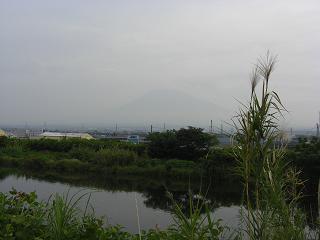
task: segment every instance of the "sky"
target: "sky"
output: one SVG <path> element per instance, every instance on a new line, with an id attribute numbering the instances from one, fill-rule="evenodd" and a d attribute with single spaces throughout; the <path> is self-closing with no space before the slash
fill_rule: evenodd
<path id="1" fill-rule="evenodd" d="M 215 125 L 229 121 L 239 107 L 239 101 L 247 102 L 250 92 L 249 75 L 258 57 L 265 55 L 268 50 L 278 56 L 278 61 L 270 82 L 272 88 L 278 92 L 288 112 L 280 123 L 286 127 L 314 129 L 319 117 L 320 105 L 319 97 L 320 87 L 320 6 L 319 0 L 272 0 L 268 1 L 230 0 L 97 0 L 54 0 L 0 0 L 0 125 L 11 124 L 63 124 L 108 125 L 117 123 L 125 125 L 136 124 L 172 124 L 205 125 L 212 119 Z"/>

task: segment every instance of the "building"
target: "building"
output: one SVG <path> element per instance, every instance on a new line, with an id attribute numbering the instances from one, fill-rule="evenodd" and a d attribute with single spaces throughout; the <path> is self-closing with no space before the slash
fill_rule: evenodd
<path id="1" fill-rule="evenodd" d="M 8 136 L 6 132 L 1 129 L 0 130 L 0 137 L 4 137 Z"/>
<path id="2" fill-rule="evenodd" d="M 139 135 L 130 135 L 127 137 L 127 141 L 135 144 L 139 144 L 140 143 L 140 139 Z"/>
<path id="3" fill-rule="evenodd" d="M 77 138 L 91 140 L 89 139 L 94 139 L 90 134 L 86 133 L 69 133 L 51 132 L 44 132 L 39 135 L 40 138 L 50 139 L 54 139 L 58 140 L 68 138 Z"/>

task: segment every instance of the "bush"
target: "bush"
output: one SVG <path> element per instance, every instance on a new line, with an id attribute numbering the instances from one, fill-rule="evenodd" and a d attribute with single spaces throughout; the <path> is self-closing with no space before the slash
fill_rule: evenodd
<path id="1" fill-rule="evenodd" d="M 35 238 L 38 236 L 43 236 L 45 232 L 45 210 L 44 205 L 36 201 L 36 194 L 33 192 L 29 194 L 24 193 L 13 190 L 9 193 L 12 195 L 6 195 L 0 192 L 0 211 L 1 215 L 0 222 L 0 239 L 42 239 L 40 238 Z"/>
<path id="2" fill-rule="evenodd" d="M 141 156 L 145 154 L 146 154 L 146 145 L 144 144 L 136 144 L 125 142 L 119 142 L 119 144 L 117 146 L 118 148 L 132 151 L 136 153 L 137 155 Z"/>
<path id="3" fill-rule="evenodd" d="M 21 145 L 17 144 L 10 144 L 12 145 L 7 145 L 4 147 L 0 149 L 0 154 L 3 155 L 8 155 L 14 157 L 19 157 L 24 156 L 25 152 L 23 147 Z"/>
<path id="4" fill-rule="evenodd" d="M 70 151 L 69 153 L 72 158 L 79 159 L 79 160 L 91 162 L 95 158 L 96 154 L 96 152 L 90 148 L 86 147 L 73 147 Z"/>
<path id="5" fill-rule="evenodd" d="M 7 146 L 10 142 L 10 139 L 4 136 L 1 136 L 0 139 L 0 148 Z"/>
<path id="6" fill-rule="evenodd" d="M 202 158 L 201 162 L 202 166 L 202 167 L 206 172 L 208 176 L 224 175 L 225 176 L 229 175 L 231 171 L 236 165 L 236 161 L 233 155 L 232 154 L 232 148 L 227 148 L 223 149 L 219 148 L 214 148 L 216 149 L 212 149 L 206 158 Z"/>
<path id="7" fill-rule="evenodd" d="M 104 166 L 121 166 L 133 164 L 136 162 L 138 157 L 137 154 L 131 151 L 119 149 L 100 149 L 96 154 L 96 158 L 95 160 L 97 164 Z"/>
<path id="8" fill-rule="evenodd" d="M 166 161 L 166 167 L 177 168 L 193 168 L 197 165 L 192 161 L 184 160 L 173 159 L 171 160 Z"/>

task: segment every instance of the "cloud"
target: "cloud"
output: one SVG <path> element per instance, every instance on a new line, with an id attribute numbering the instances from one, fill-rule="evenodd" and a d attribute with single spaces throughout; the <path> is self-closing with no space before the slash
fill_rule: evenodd
<path id="1" fill-rule="evenodd" d="M 308 127 L 314 124 L 319 108 L 318 94 L 320 73 L 319 66 L 320 17 L 318 13 L 320 9 L 319 1 L 205 1 L 131 1 L 127 0 L 117 1 L 41 1 L 33 0 L 26 2 L 12 0 L 0 2 L 0 70 L 1 74 L 0 83 L 3 92 L 0 96 L 0 124 L 49 121 L 60 123 L 89 122 L 99 122 L 99 118 L 108 120 L 108 116 L 104 109 L 117 108 L 155 89 L 166 89 L 179 90 L 195 98 L 200 98 L 213 103 L 217 98 L 229 110 L 221 110 L 223 115 L 230 116 L 239 104 L 234 99 L 246 100 L 250 92 L 249 74 L 257 57 L 264 54 L 268 49 L 279 55 L 279 62 L 271 81 L 272 85 L 280 94 L 284 102 L 291 111 L 288 120 L 292 126 Z M 181 117 L 177 116 L 176 121 L 181 121 L 182 116 L 188 117 L 181 113 Z"/>

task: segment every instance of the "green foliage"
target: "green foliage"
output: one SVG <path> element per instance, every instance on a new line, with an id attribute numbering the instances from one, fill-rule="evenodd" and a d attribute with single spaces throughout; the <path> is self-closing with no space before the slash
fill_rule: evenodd
<path id="1" fill-rule="evenodd" d="M 69 152 L 70 156 L 73 158 L 78 159 L 82 161 L 85 161 L 92 162 L 96 155 L 96 151 L 90 148 L 86 147 L 73 147 Z"/>
<path id="2" fill-rule="evenodd" d="M 252 84 L 250 101 L 248 105 L 241 109 L 237 117 L 235 125 L 237 132 L 234 137 L 235 144 L 234 153 L 237 160 L 237 171 L 243 182 L 244 188 L 243 197 L 246 208 L 241 215 L 244 225 L 240 237 L 247 237 L 251 240 L 278 240 L 282 239 L 299 240 L 305 239 L 304 231 L 305 225 L 305 216 L 299 211 L 298 202 L 302 196 L 300 191 L 302 184 L 297 173 L 284 162 L 285 149 L 283 145 L 275 146 L 274 141 L 281 141 L 281 133 L 278 128 L 278 117 L 282 115 L 284 108 L 277 93 L 269 90 L 269 79 L 274 67 L 275 59 L 267 55 L 266 59 L 260 59 L 252 75 Z M 256 93 L 257 82 L 262 80 L 262 87 L 260 96 Z M 253 196 L 249 195 L 253 192 Z"/>
<path id="3" fill-rule="evenodd" d="M 226 149 L 218 148 L 213 148 L 206 157 L 202 159 L 201 164 L 202 162 L 202 167 L 207 173 L 207 175 L 214 176 L 216 176 L 220 174 L 225 175 L 226 175 L 230 174 L 235 167 L 236 165 L 236 160 L 233 154 L 233 149 L 231 148 L 224 148 Z"/>
<path id="4" fill-rule="evenodd" d="M 16 144 L 13 144 L 9 145 L 9 144 L 5 146 L 0 149 L 0 154 L 6 155 L 10 155 L 9 154 L 13 157 L 19 157 L 23 156 L 25 152 L 23 147 L 20 145 Z"/>
<path id="5" fill-rule="evenodd" d="M 0 139 L 0 148 L 6 146 L 8 138 L 4 136 L 1 136 Z"/>
<path id="6" fill-rule="evenodd" d="M 166 132 L 162 132 L 162 133 L 158 132 L 152 133 L 148 135 L 147 140 L 150 141 L 148 145 L 148 154 L 153 158 L 172 158 L 176 157 L 177 153 L 178 140 L 177 139 L 176 135 L 176 131 L 172 130 L 167 130 Z"/>
<path id="7" fill-rule="evenodd" d="M 168 167 L 173 168 L 192 168 L 196 167 L 196 165 L 193 161 L 181 160 L 175 159 L 171 159 L 173 160 L 167 160 L 165 164 L 168 169 Z"/>
<path id="8" fill-rule="evenodd" d="M 81 192 L 76 193 L 69 198 L 69 192 L 64 196 L 56 194 L 53 199 L 51 205 L 48 210 L 48 229 L 49 227 L 48 236 L 53 240 L 57 240 L 72 239 L 72 237 L 78 234 L 79 224 L 83 219 L 79 218 L 79 211 L 77 208 L 79 203 L 88 193 L 80 194 Z"/>
<path id="9" fill-rule="evenodd" d="M 286 155 L 287 160 L 291 162 L 296 166 L 303 169 L 304 171 L 311 172 L 319 173 L 320 169 L 320 140 L 316 138 L 312 138 L 312 139 L 308 141 L 306 140 L 301 140 L 299 144 L 294 147 L 293 149 L 288 150 L 287 157 Z"/>
<path id="10" fill-rule="evenodd" d="M 214 136 L 203 132 L 203 129 L 199 128 L 189 127 L 187 129 L 183 128 L 182 128 L 176 132 L 176 134 L 178 142 L 178 155 L 180 159 L 194 160 L 198 160 L 200 158 L 204 156 L 209 152 L 209 148 L 218 142 Z"/>
<path id="11" fill-rule="evenodd" d="M 13 189 L 10 193 L 10 195 L 6 195 L 0 192 L 0 239 L 12 240 L 17 239 L 25 240 L 32 239 L 36 236 L 43 236 L 45 232 L 44 225 L 45 227 L 45 206 L 42 204 L 36 201 L 36 195 L 34 192 L 27 194 L 22 192 L 18 192 Z"/>
<path id="12" fill-rule="evenodd" d="M 210 147 L 217 143 L 215 136 L 208 134 L 203 132 L 203 129 L 199 128 L 190 127 L 186 128 L 182 128 L 178 131 L 174 130 L 169 130 L 165 132 L 158 132 L 149 134 L 147 139 L 150 141 L 148 147 L 148 152 L 151 157 L 162 158 L 168 159 L 169 158 L 175 158 L 187 160 L 197 160 L 204 156 L 208 153 Z"/>
<path id="13" fill-rule="evenodd" d="M 146 148 L 144 144 L 134 144 L 126 142 L 122 142 L 110 140 L 96 140 L 94 139 L 90 140 L 73 138 L 75 139 L 68 139 L 68 138 L 60 140 L 49 139 L 41 138 L 43 139 L 25 140 L 21 140 L 19 141 L 25 143 L 27 147 L 31 150 L 38 151 L 43 151 L 64 152 L 66 153 L 71 151 L 72 153 L 76 149 L 84 149 L 93 151 L 97 151 L 101 149 L 115 149 L 113 148 L 128 150 L 135 152 L 139 155 L 143 155 L 145 152 L 145 148 Z"/>
<path id="14" fill-rule="evenodd" d="M 179 205 L 174 202 L 175 223 L 167 230 L 152 229 L 148 231 L 142 231 L 141 235 L 133 234 L 123 231 L 119 225 L 113 226 L 105 226 L 104 222 L 100 218 L 96 218 L 87 212 L 81 213 L 78 207 L 81 201 L 85 201 L 87 207 L 90 200 L 90 194 L 81 191 L 71 195 L 67 194 L 63 196 L 57 194 L 46 204 L 37 201 L 35 192 L 28 194 L 13 190 L 8 194 L 0 193 L 0 239 L 11 240 L 27 240 L 31 239 L 40 240 L 63 240 L 67 239 L 80 240 L 112 240 L 116 239 L 121 240 L 165 240 L 192 239 L 196 240 L 207 239 L 219 239 L 223 229 L 219 221 L 213 221 L 206 203 L 194 202 L 190 198 L 190 210 L 189 215 L 185 215 Z M 202 208 L 206 208 L 206 214 L 202 216 Z"/>
<path id="15" fill-rule="evenodd" d="M 123 166 L 132 164 L 136 162 L 138 157 L 136 153 L 132 152 L 133 151 L 118 149 L 100 149 L 96 154 L 96 159 L 94 160 L 98 165 L 105 166 Z"/>
<path id="16" fill-rule="evenodd" d="M 188 207 L 186 214 L 184 210 L 184 207 L 180 205 L 174 200 L 172 195 L 169 195 L 173 203 L 173 216 L 174 224 L 169 229 L 170 233 L 174 236 L 174 239 L 181 240 L 196 240 L 209 239 L 216 240 L 220 239 L 222 234 L 225 229 L 220 223 L 221 220 L 213 220 L 211 214 L 210 208 L 208 203 L 201 196 L 196 200 L 192 199 L 193 194 L 189 192 Z M 203 209 L 205 213 L 203 215 Z"/>

